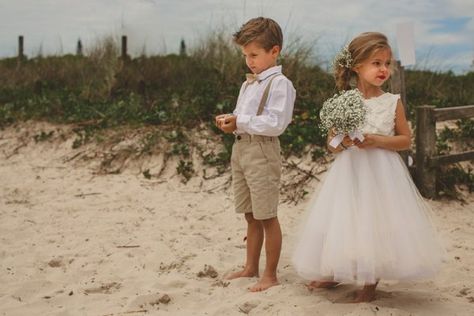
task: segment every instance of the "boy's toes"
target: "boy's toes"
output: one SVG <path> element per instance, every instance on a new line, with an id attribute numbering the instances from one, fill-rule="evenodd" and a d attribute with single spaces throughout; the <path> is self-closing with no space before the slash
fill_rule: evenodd
<path id="1" fill-rule="evenodd" d="M 264 291 L 269 288 L 280 284 L 276 278 L 261 278 L 263 279 L 259 280 L 256 284 L 249 288 L 249 291 L 253 292 L 257 292 Z"/>

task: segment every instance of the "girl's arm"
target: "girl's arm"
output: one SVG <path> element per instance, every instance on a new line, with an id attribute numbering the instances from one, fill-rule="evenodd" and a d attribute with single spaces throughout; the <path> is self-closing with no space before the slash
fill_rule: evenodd
<path id="1" fill-rule="evenodd" d="M 411 145 L 411 134 L 405 114 L 403 105 L 399 99 L 396 107 L 395 126 L 395 136 L 388 136 L 372 134 L 366 134 L 364 142 L 356 142 L 356 145 L 360 148 L 370 148 L 377 147 L 397 151 L 401 151 L 409 149 Z"/>

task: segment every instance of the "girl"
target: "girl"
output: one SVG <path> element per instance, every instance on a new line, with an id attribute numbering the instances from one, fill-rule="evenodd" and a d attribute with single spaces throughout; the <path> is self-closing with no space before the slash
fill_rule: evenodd
<path id="1" fill-rule="evenodd" d="M 308 288 L 331 288 L 342 282 L 363 284 L 362 290 L 357 292 L 354 302 L 367 302 L 375 299 L 375 289 L 380 279 L 395 280 L 408 280 L 431 276 L 439 269 L 443 252 L 429 220 L 427 207 L 410 177 L 408 170 L 397 152 L 411 147 L 410 131 L 399 95 L 384 93 L 380 87 L 390 78 L 392 54 L 386 35 L 370 32 L 358 36 L 336 57 L 335 70 L 336 84 L 339 90 L 346 90 L 355 85 L 362 93 L 367 110 L 367 118 L 362 130 L 365 138 L 362 142 L 345 137 L 342 143 L 336 148 L 328 147 L 330 151 L 339 153 L 326 177 L 318 196 L 309 204 L 309 216 L 293 257 L 293 261 L 297 271 L 303 277 L 312 281 Z M 334 135 L 329 132 L 328 143 Z"/>

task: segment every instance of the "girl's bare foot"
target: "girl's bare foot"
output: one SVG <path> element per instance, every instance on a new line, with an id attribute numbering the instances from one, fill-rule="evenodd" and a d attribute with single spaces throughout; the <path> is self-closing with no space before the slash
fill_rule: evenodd
<path id="1" fill-rule="evenodd" d="M 225 277 L 226 280 L 230 280 L 242 277 L 258 277 L 258 271 L 254 271 L 250 269 L 244 269 L 241 271 L 235 272 L 230 274 Z"/>
<path id="2" fill-rule="evenodd" d="M 313 281 L 306 285 L 309 290 L 322 289 L 328 289 L 333 288 L 340 284 L 339 282 L 329 281 Z"/>
<path id="3" fill-rule="evenodd" d="M 356 291 L 355 296 L 353 303 L 370 302 L 376 299 L 376 293 L 375 289 L 377 285 L 378 284 L 372 284 L 370 285 L 365 285 L 362 290 L 358 291 Z"/>
<path id="4" fill-rule="evenodd" d="M 276 277 L 269 277 L 263 276 L 256 284 L 249 288 L 249 291 L 254 292 L 258 292 L 263 291 L 273 286 L 279 285 L 280 284 L 277 279 Z"/>

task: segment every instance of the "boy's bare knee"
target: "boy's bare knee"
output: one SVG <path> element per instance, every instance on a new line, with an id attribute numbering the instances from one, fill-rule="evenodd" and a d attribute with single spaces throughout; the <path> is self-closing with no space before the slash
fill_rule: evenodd
<path id="1" fill-rule="evenodd" d="M 254 218 L 253 213 L 245 213 L 245 218 L 246 220 L 249 224 L 258 221 Z"/>
<path id="2" fill-rule="evenodd" d="M 264 227 L 275 225 L 273 224 L 278 223 L 278 218 L 276 217 L 272 217 L 274 218 L 265 219 L 261 221 L 263 225 L 264 226 L 266 226 Z"/>

